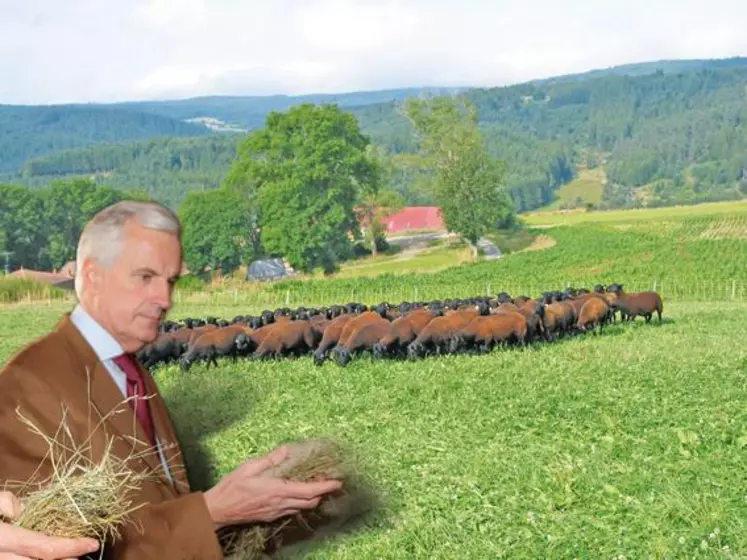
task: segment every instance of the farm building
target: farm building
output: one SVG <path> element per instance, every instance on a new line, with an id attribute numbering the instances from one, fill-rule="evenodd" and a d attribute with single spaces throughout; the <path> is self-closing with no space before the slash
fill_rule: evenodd
<path id="1" fill-rule="evenodd" d="M 386 233 L 391 234 L 404 232 L 412 230 L 441 230 L 445 228 L 443 220 L 440 212 L 440 208 L 433 206 L 410 206 L 385 218 L 382 222 L 386 227 Z"/>

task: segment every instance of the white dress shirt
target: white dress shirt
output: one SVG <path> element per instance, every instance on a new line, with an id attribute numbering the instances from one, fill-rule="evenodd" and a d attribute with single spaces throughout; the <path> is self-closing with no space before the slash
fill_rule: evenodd
<path id="1" fill-rule="evenodd" d="M 112 359 L 125 353 L 123 349 L 113 336 L 85 311 L 79 303 L 71 313 L 70 320 L 92 348 L 125 398 L 127 397 L 126 375 Z M 160 440 L 156 437 L 156 443 L 160 459 L 167 477 L 173 481 L 165 458 Z"/>

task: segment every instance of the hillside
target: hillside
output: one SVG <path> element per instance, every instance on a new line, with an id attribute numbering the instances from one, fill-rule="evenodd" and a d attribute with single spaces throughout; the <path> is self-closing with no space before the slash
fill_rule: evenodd
<path id="1" fill-rule="evenodd" d="M 281 95 L 267 96 L 217 96 L 201 97 L 179 100 L 131 102 L 111 105 L 111 107 L 150 113 L 181 120 L 209 116 L 230 124 L 248 129 L 262 128 L 266 114 L 272 111 L 284 111 L 294 106 L 305 103 L 322 104 L 336 104 L 343 108 L 352 108 L 391 102 L 400 102 L 409 97 L 420 95 L 438 95 L 459 91 L 459 88 L 403 88 L 389 90 L 356 92 L 336 94 L 317 94 L 294 96 Z"/>
<path id="2" fill-rule="evenodd" d="M 552 153 L 572 154 L 574 171 L 582 165 L 596 166 L 600 159 L 606 159 L 607 183 L 601 200 L 604 207 L 636 206 L 637 190 L 644 188 L 649 191 L 648 199 L 656 205 L 742 198 L 747 191 L 747 110 L 745 103 L 747 72 L 746 59 L 738 59 L 733 66 L 710 68 L 671 74 L 661 72 L 643 76 L 607 76 L 579 81 L 545 84 L 530 83 L 504 88 L 472 90 L 467 94 L 477 106 L 482 126 L 495 154 L 513 164 L 514 181 L 519 170 L 520 183 L 514 183 L 518 210 L 537 208 L 547 203 L 546 190 L 559 187 L 557 179 L 568 177 L 556 172 L 558 161 Z M 371 131 L 377 142 L 400 151 L 415 149 L 414 140 L 403 146 L 403 138 L 410 138 L 408 124 L 393 105 L 361 108 L 357 113 L 364 127 Z M 530 156 L 545 155 L 533 165 L 527 161 Z"/>
<path id="3" fill-rule="evenodd" d="M 206 137 L 173 138 L 161 138 L 129 143 L 104 144 L 90 147 L 59 151 L 50 155 L 28 160 L 23 164 L 20 177 L 15 180 L 30 186 L 40 187 L 61 176 L 83 176 L 95 178 L 98 183 L 121 189 L 141 189 L 171 208 L 175 208 L 188 192 L 218 187 L 233 161 L 238 143 L 243 136 L 238 134 L 217 134 Z"/>
<path id="4" fill-rule="evenodd" d="M 518 211 L 523 212 L 554 204 L 556 208 L 569 202 L 565 197 L 590 185 L 573 183 L 583 169 L 594 169 L 606 179 L 601 194 L 593 184 L 590 201 L 604 208 L 673 205 L 742 198 L 747 192 L 747 109 L 745 98 L 747 83 L 747 59 L 667 61 L 628 65 L 501 88 L 467 90 L 476 106 L 490 152 L 508 162 L 508 185 Z M 116 146 L 90 146 L 72 151 L 61 151 L 32 158 L 21 155 L 23 140 L 10 159 L 26 162 L 5 180 L 36 186 L 63 175 L 78 174 L 98 177 L 100 182 L 123 188 L 141 188 L 145 182 L 153 195 L 171 205 L 177 204 L 190 188 L 214 188 L 227 172 L 241 134 L 215 135 L 203 126 L 186 124 L 174 119 L 212 118 L 231 127 L 259 127 L 268 110 L 282 110 L 301 102 L 336 102 L 355 114 L 364 132 L 388 151 L 401 157 L 391 187 L 402 193 L 409 204 L 431 204 L 427 183 L 416 169 L 408 168 L 406 155 L 417 150 L 416 140 L 397 107 L 406 96 L 443 90 L 407 89 L 379 92 L 364 92 L 334 96 L 213 97 L 173 101 L 118 104 L 106 110 L 142 115 L 159 113 L 155 116 L 211 136 L 180 142 L 159 139 Z M 555 192 L 570 183 L 569 191 Z M 7 172 L 9 163 L 0 156 Z"/>
<path id="5" fill-rule="evenodd" d="M 107 142 L 118 142 L 158 137 L 201 136 L 211 133 L 205 126 L 182 122 L 166 116 L 108 107 L 84 106 L 0 106 L 0 173 L 14 174 L 27 159 L 67 149 Z"/>

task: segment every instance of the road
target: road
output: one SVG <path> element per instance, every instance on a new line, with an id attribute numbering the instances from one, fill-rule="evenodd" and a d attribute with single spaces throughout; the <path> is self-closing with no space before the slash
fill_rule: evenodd
<path id="1" fill-rule="evenodd" d="M 429 241 L 443 239 L 455 235 L 445 232 L 433 232 L 429 233 L 424 233 L 387 238 L 388 243 L 402 247 L 403 250 L 407 249 L 426 248 Z M 485 260 L 494 260 L 502 257 L 502 253 L 498 247 L 491 241 L 486 238 L 481 238 L 477 244 L 484 254 Z"/>

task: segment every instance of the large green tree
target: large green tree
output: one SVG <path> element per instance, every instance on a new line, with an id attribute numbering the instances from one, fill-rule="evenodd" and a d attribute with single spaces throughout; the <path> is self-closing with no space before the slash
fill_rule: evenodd
<path id="1" fill-rule="evenodd" d="M 511 219 L 514 214 L 513 203 L 507 192 L 505 183 L 506 163 L 490 156 L 487 152 L 482 135 L 477 125 L 477 118 L 475 106 L 466 97 L 441 97 L 428 100 L 411 98 L 404 104 L 404 114 L 408 117 L 419 140 L 421 152 L 435 171 L 435 201 L 441 210 L 445 224 L 449 230 L 460 234 L 472 246 L 473 254 L 477 254 L 477 241 L 486 233 L 493 231 Z"/>
<path id="2" fill-rule="evenodd" d="M 377 192 L 380 179 L 378 164 L 365 152 L 370 140 L 360 132 L 357 120 L 334 105 L 320 105 L 303 104 L 284 113 L 274 112 L 267 117 L 265 127 L 250 134 L 239 147 L 238 155 L 225 182 L 225 188 L 244 195 L 260 228 L 262 246 L 268 253 L 284 256 L 294 268 L 307 273 L 320 266 L 328 273 L 337 269 L 339 262 L 352 254 L 351 240 L 360 234 L 354 208 L 362 192 Z"/>
<path id="3" fill-rule="evenodd" d="M 47 224 L 41 217 L 43 213 L 42 199 L 38 192 L 30 190 L 24 187 L 0 185 L 0 241 L 0 250 L 12 252 L 8 260 L 12 268 L 17 268 L 21 266 L 28 268 L 35 268 L 39 266 L 40 256 L 46 246 Z M 4 268 L 5 260 L 3 255 L 0 263 Z"/>
<path id="4" fill-rule="evenodd" d="M 219 189 L 203 192 L 193 192 L 187 195 L 178 211 L 183 230 L 182 239 L 184 251 L 184 259 L 191 272 L 200 273 L 208 266 L 213 270 L 219 269 L 228 274 L 253 257 L 252 232 L 247 202 L 240 193 Z"/>
<path id="5" fill-rule="evenodd" d="M 74 258 L 76 247 L 84 226 L 100 210 L 123 199 L 124 192 L 105 186 L 98 186 L 92 181 L 84 179 L 74 179 L 67 181 L 62 180 L 53 182 L 50 186 L 42 191 L 43 209 L 43 222 L 48 230 L 44 264 L 50 267 L 59 268 L 67 261 Z"/>

